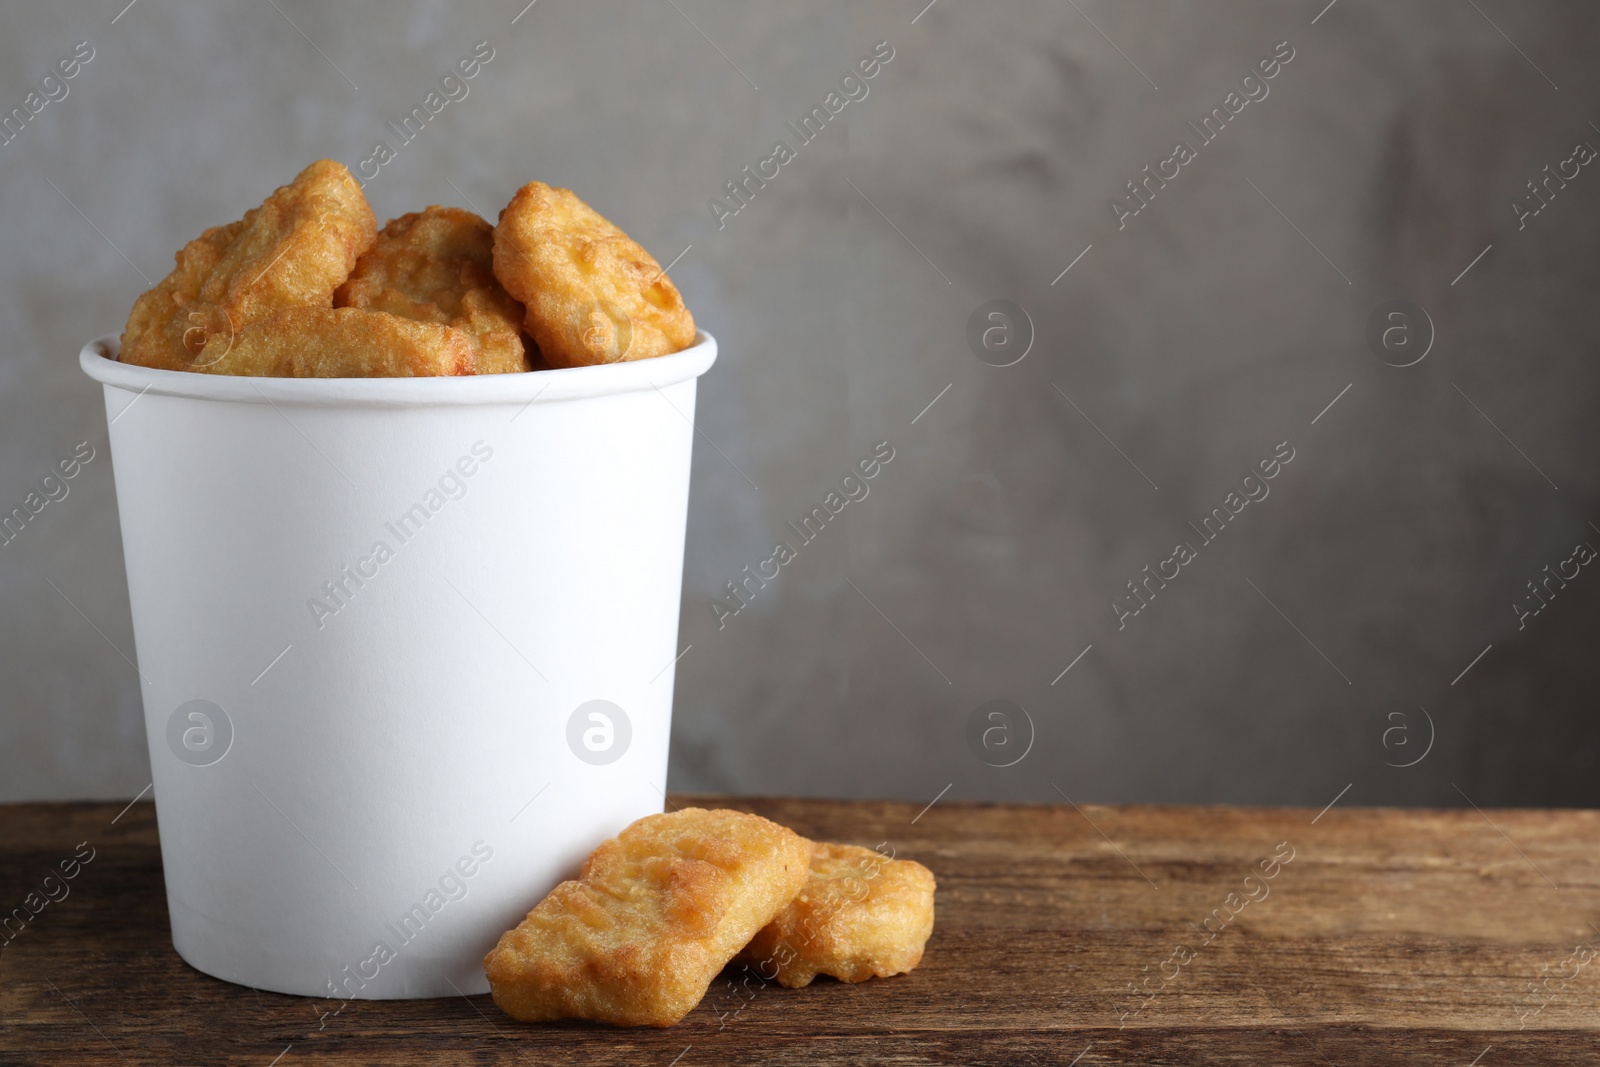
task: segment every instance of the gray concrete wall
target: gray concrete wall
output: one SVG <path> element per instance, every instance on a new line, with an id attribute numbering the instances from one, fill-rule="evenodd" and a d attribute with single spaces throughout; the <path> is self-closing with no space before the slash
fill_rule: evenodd
<path id="1" fill-rule="evenodd" d="M 1528 581 L 1600 537 L 1596 466 L 1595 246 L 1600 169 L 1587 165 L 1521 226 L 1513 203 L 1582 141 L 1600 147 L 1594 62 L 1600 10 L 1552 2 L 1039 4 L 909 0 L 859 5 L 540 1 L 517 18 L 521 3 L 112 3 L 10 5 L 0 16 L 0 111 L 14 107 L 82 40 L 95 56 L 0 152 L 0 510 L 18 504 L 53 464 L 87 441 L 96 457 L 0 555 L 0 799 L 133 796 L 149 781 L 103 406 L 74 359 L 85 338 L 120 328 L 131 302 L 201 228 L 235 218 L 315 157 L 352 165 L 480 39 L 496 50 L 479 79 L 368 185 L 380 220 L 434 201 L 496 210 L 530 177 L 574 188 L 668 262 L 701 323 L 720 337 L 722 360 L 702 386 L 680 645 L 672 788 L 858 796 L 1113 800 L 1326 803 L 1352 782 L 1345 803 L 1596 804 L 1598 578 L 1586 566 L 1537 616 L 1516 617 Z M 871 487 L 734 617 L 720 619 L 711 602 L 882 440 L 895 452 Z M 755 163 L 880 40 L 894 58 L 745 208 L 719 222 L 706 201 Z M 1374 308 L 1400 298 L 1425 308 L 1435 337 L 1424 360 L 1387 366 L 1364 338 Z M 1034 339 L 1021 363 L 991 367 L 968 348 L 968 318 L 996 298 L 1025 308 Z M 997 698 L 1026 709 L 1033 746 L 1014 767 L 988 767 L 966 739 L 975 708 Z M 1284 441 L 1295 456 L 1212 544 L 1191 530 Z M 1294 54 L 1210 144 L 1190 130 L 1282 41 Z M 1195 152 L 1135 215 L 1110 205 L 1183 139 Z M 1196 556 L 1134 616 L 1112 606 L 1186 539 Z"/>

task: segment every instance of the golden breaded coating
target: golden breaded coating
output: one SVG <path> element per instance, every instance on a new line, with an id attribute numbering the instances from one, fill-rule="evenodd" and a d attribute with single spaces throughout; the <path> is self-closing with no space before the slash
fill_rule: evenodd
<path id="1" fill-rule="evenodd" d="M 807 880 L 811 846 L 805 838 L 759 816 L 732 811 L 693 808 L 641 818 L 590 854 L 577 881 L 563 881 L 515 928 L 503 935 L 484 961 L 495 1003 L 522 1022 L 582 1018 L 626 1026 L 675 1024 L 697 1005 L 718 973 L 750 939 L 787 905 Z"/>
<path id="2" fill-rule="evenodd" d="M 430 206 L 424 212 L 407 214 L 387 222 L 373 246 L 360 257 L 348 279 L 334 295 L 334 306 L 385 312 L 417 321 L 453 327 L 469 336 L 475 350 L 473 373 L 510 373 L 532 369 L 521 336 L 524 308 L 507 293 L 493 274 L 493 228 L 478 215 L 461 209 Z"/>
<path id="3" fill-rule="evenodd" d="M 319 377 L 330 378 L 464 375 L 475 373 L 478 352 L 467 332 L 372 310 L 302 307 L 279 311 L 242 328 L 226 353 L 206 370 L 218 374 L 272 377 Z"/>
<path id="4" fill-rule="evenodd" d="M 673 353 L 693 344 L 696 334 L 693 318 L 672 282 L 648 252 L 568 190 L 533 181 L 520 189 L 501 213 L 494 237 L 494 272 L 510 294 L 526 306 L 525 326 L 552 367 L 567 367 L 637 360 Z"/>
<path id="5" fill-rule="evenodd" d="M 805 987 L 820 973 L 851 983 L 908 972 L 919 964 L 934 921 L 935 878 L 927 868 L 912 861 L 887 858 L 871 850 L 857 846 L 816 843 L 806 884 L 792 902 L 747 945 L 738 958 L 763 977 L 789 988 Z"/>
<path id="6" fill-rule="evenodd" d="M 294 307 L 332 308 L 332 295 L 376 236 L 376 222 L 361 189 L 343 165 L 326 159 L 310 166 L 235 223 L 208 230 L 176 255 L 176 269 L 135 303 L 122 339 L 121 362 L 162 369 L 216 372 L 241 331 L 273 312 Z"/>

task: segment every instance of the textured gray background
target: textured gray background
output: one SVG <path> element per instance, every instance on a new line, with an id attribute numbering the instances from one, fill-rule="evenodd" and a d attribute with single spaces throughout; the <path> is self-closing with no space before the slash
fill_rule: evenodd
<path id="1" fill-rule="evenodd" d="M 702 396 L 689 534 L 671 787 L 832 795 L 973 798 L 1326 803 L 1352 782 L 1346 803 L 1596 804 L 1599 579 L 1589 568 L 1521 632 L 1511 605 L 1532 578 L 1596 529 L 1596 168 L 1588 167 L 1520 232 L 1510 203 L 1581 139 L 1600 146 L 1594 63 L 1600 13 L 1590 5 L 1521 2 L 1047 3 L 899 0 L 868 5 L 542 0 L 511 25 L 523 2 L 343 4 L 99 0 L 0 11 L 0 110 L 10 110 L 81 39 L 97 54 L 0 155 L 0 507 L 6 511 L 81 440 L 99 455 L 0 556 L 0 799 L 133 796 L 149 781 L 136 675 L 120 654 L 132 641 L 102 401 L 74 359 L 85 338 L 120 328 L 131 302 L 201 228 L 236 218 L 315 157 L 355 164 L 480 39 L 496 50 L 467 99 L 450 105 L 367 189 L 380 220 L 431 202 L 475 204 L 490 215 L 529 177 L 573 187 L 666 262 L 692 244 L 672 274 L 723 352 Z M 709 602 L 882 439 L 897 451 L 870 491 L 720 631 Z M 882 39 L 896 57 L 826 131 L 720 232 L 706 203 Z M 1107 203 L 1284 39 L 1297 55 L 1212 145 L 1119 233 Z M 1253 504 L 1123 631 L 1109 604 L 1283 440 L 1297 450 L 1264 502 Z M 1362 338 L 1369 311 L 1393 297 L 1419 301 L 1436 323 L 1437 343 L 1416 367 L 1384 366 Z M 1032 351 L 1015 367 L 987 367 L 967 349 L 966 319 L 992 297 L 1022 304 L 1037 329 Z M 1000 770 L 980 763 L 963 738 L 972 709 L 993 698 L 1026 707 L 1037 737 L 1023 762 Z"/>

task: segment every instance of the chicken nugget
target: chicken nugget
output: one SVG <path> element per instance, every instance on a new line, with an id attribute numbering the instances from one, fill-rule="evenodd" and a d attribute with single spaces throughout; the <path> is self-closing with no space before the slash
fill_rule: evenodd
<path id="1" fill-rule="evenodd" d="M 121 362 L 161 369 L 217 372 L 240 331 L 275 311 L 296 307 L 331 308 L 334 290 L 345 281 L 358 258 L 373 242 L 377 225 L 360 187 L 342 164 L 326 160 L 314 163 L 237 222 L 210 229 L 177 253 L 175 270 L 136 301 L 122 337 Z"/>
<path id="2" fill-rule="evenodd" d="M 809 878 L 794 900 L 753 938 L 738 957 L 763 977 L 789 988 L 805 987 L 820 973 L 851 983 L 908 972 L 918 965 L 933 927 L 935 880 L 931 870 L 913 861 L 887 858 L 871 850 L 857 846 L 817 843 L 812 854 Z"/>
<path id="3" fill-rule="evenodd" d="M 675 286 L 648 252 L 568 190 L 533 181 L 520 189 L 501 213 L 494 237 L 494 272 L 510 294 L 526 306 L 525 326 L 552 367 L 567 367 L 637 360 L 673 353 L 693 344 L 696 334 L 694 321 Z"/>
<path id="4" fill-rule="evenodd" d="M 446 326 L 366 309 L 298 307 L 282 310 L 252 323 L 240 330 L 226 353 L 206 370 L 218 374 L 272 377 L 328 377 L 335 378 L 463 375 L 475 373 L 478 351 L 468 333 Z"/>
<path id="5" fill-rule="evenodd" d="M 524 1022 L 582 1017 L 624 1026 L 675 1024 L 699 1003 L 712 980 L 750 938 L 783 909 L 806 882 L 811 844 L 793 831 L 758 816 L 734 811 L 691 808 L 640 819 L 595 850 L 583 865 L 579 880 L 561 882 L 517 927 L 503 935 L 484 961 L 494 1000 L 509 1015 Z"/>
<path id="6" fill-rule="evenodd" d="M 477 214 L 456 208 L 430 206 L 424 212 L 407 214 L 386 223 L 373 246 L 360 257 L 348 279 L 334 295 L 334 306 L 381 311 L 413 320 L 453 327 L 467 334 L 476 350 L 472 373 L 509 373 L 532 369 L 521 336 L 524 308 L 506 292 L 493 274 L 493 228 Z"/>

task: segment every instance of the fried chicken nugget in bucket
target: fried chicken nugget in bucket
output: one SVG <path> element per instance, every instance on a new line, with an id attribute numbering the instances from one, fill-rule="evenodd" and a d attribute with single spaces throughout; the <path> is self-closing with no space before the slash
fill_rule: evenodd
<path id="1" fill-rule="evenodd" d="M 419 322 L 449 326 L 467 335 L 475 353 L 469 374 L 522 372 L 532 369 L 521 336 L 524 308 L 504 290 L 493 274 L 493 228 L 477 214 L 456 208 L 431 206 L 422 212 L 403 215 L 386 223 L 373 246 L 360 257 L 345 284 L 334 295 L 335 306 L 385 312 Z"/>
<path id="2" fill-rule="evenodd" d="M 175 270 L 135 302 L 122 339 L 120 361 L 157 369 L 217 372 L 242 329 L 274 312 L 293 307 L 331 308 L 334 291 L 345 281 L 361 253 L 372 245 L 377 222 L 358 184 L 343 165 L 326 159 L 312 164 L 237 222 L 210 229 L 177 253 Z"/>
<path id="3" fill-rule="evenodd" d="M 521 1022 L 581 1018 L 627 1026 L 672 1026 L 700 1002 L 712 980 L 761 927 L 779 913 L 806 881 L 812 844 L 795 832 L 758 816 L 734 811 L 691 808 L 641 818 L 595 850 L 585 862 L 579 880 L 562 882 L 515 928 L 503 935 L 484 961 L 495 1003 Z"/>
<path id="4" fill-rule="evenodd" d="M 276 312 L 241 329 L 227 353 L 207 370 L 213 373 L 243 376 L 317 378 L 411 377 L 475 374 L 479 353 L 468 333 L 451 327 L 363 309 L 299 307 Z"/>
<path id="5" fill-rule="evenodd" d="M 676 352 L 695 342 L 696 326 L 677 289 L 649 253 L 570 191 L 531 181 L 517 192 L 501 214 L 494 235 L 494 272 L 509 293 L 526 306 L 525 326 L 550 366 L 559 368 L 645 359 Z"/>

